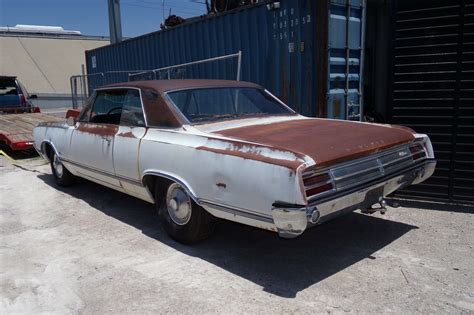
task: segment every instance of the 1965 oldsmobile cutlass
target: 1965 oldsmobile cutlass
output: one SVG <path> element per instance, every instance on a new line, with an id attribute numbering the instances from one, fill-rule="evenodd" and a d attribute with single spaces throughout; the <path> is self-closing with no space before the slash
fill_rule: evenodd
<path id="1" fill-rule="evenodd" d="M 372 205 L 383 202 L 385 196 L 404 186 L 420 183 L 432 175 L 436 164 L 430 139 L 405 127 L 302 117 L 260 86 L 247 82 L 203 80 L 164 80 L 121 83 L 97 89 L 78 117 L 62 123 L 43 123 L 34 129 L 35 149 L 50 162 L 56 183 L 62 186 L 72 185 L 76 175 L 155 204 L 162 224 L 170 236 L 183 243 L 191 243 L 204 238 L 212 231 L 216 217 L 225 219 L 277 232 L 281 237 L 292 238 L 301 235 L 306 229 L 345 213 L 360 209 L 369 209 Z"/>

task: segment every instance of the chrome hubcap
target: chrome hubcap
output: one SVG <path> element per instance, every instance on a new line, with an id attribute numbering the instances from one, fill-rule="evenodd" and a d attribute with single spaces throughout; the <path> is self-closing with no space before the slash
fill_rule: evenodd
<path id="1" fill-rule="evenodd" d="M 56 175 L 60 178 L 62 177 L 63 173 L 63 166 L 56 154 L 54 156 L 53 165 Z"/>
<path id="2" fill-rule="evenodd" d="M 178 225 L 184 225 L 188 223 L 191 217 L 192 209 L 191 199 L 185 190 L 178 184 L 175 183 L 170 185 L 167 192 L 166 200 L 167 210 L 169 214 L 172 221 Z"/>

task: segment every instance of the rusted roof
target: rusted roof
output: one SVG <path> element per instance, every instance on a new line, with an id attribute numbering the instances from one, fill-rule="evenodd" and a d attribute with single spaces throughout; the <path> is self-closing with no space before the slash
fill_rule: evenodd
<path id="1" fill-rule="evenodd" d="M 197 88 L 216 87 L 242 87 L 261 88 L 260 86 L 254 83 L 241 81 L 223 80 L 215 80 L 193 79 L 182 79 L 180 80 L 155 80 L 137 81 L 118 83 L 105 86 L 106 87 L 135 87 L 145 89 L 152 89 L 160 93 L 163 93 L 167 91 L 179 89 Z"/>

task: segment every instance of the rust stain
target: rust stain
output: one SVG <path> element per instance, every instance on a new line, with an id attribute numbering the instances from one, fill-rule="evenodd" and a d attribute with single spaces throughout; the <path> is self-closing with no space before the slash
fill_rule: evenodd
<path id="1" fill-rule="evenodd" d="M 261 125 L 248 126 L 218 131 L 216 133 L 239 140 L 257 142 L 275 148 L 281 148 L 287 151 L 299 153 L 313 158 L 316 162 L 318 167 L 325 167 L 367 155 L 394 146 L 414 141 L 414 134 L 404 128 L 383 126 L 375 124 L 363 124 L 346 121 L 315 119 L 302 119 L 297 120 Z"/>
<path id="2" fill-rule="evenodd" d="M 294 161 L 288 160 L 278 159 L 264 156 L 251 152 L 246 152 L 237 150 L 223 149 L 212 148 L 212 147 L 201 146 L 196 148 L 197 150 L 201 150 L 215 153 L 220 154 L 229 155 L 239 157 L 245 159 L 258 161 L 266 163 L 280 166 L 288 168 L 295 171 L 298 167 L 304 163 L 303 161 L 299 160 L 292 160 Z"/>
<path id="3" fill-rule="evenodd" d="M 226 184 L 224 183 L 217 183 L 216 186 L 220 188 L 226 189 Z"/>
<path id="4" fill-rule="evenodd" d="M 299 152 L 288 151 L 288 149 L 284 147 L 275 145 L 260 145 L 262 144 L 257 145 L 252 143 L 244 142 L 241 140 L 225 139 L 227 140 L 222 140 L 223 145 L 224 144 L 228 144 L 232 147 L 232 151 L 233 150 L 241 151 L 246 149 L 247 148 L 251 147 L 257 150 L 265 148 L 265 149 L 269 149 L 273 151 L 279 151 L 291 153 L 295 155 L 297 159 L 305 160 L 303 159 L 307 156 L 304 156 L 306 155 Z M 207 138 L 210 140 L 215 140 L 212 138 Z M 254 141 L 248 141 L 251 142 L 256 142 Z M 298 163 L 301 164 L 303 163 Z"/>
<path id="5" fill-rule="evenodd" d="M 129 138 L 136 138 L 135 134 L 134 136 L 133 133 L 130 131 L 126 132 L 123 132 L 116 135 L 119 136 Z"/>
<path id="6" fill-rule="evenodd" d="M 78 126 L 77 130 L 85 133 L 89 133 L 101 136 L 113 136 L 117 133 L 118 129 L 118 125 L 102 124 L 88 123 L 80 122 Z"/>

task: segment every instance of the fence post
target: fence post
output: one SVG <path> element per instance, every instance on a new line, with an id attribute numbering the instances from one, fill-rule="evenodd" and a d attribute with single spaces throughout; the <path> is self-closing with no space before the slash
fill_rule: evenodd
<path id="1" fill-rule="evenodd" d="M 237 81 L 240 81 L 241 77 L 241 67 L 242 55 L 242 51 L 239 51 L 238 53 L 238 57 L 237 74 Z"/>

